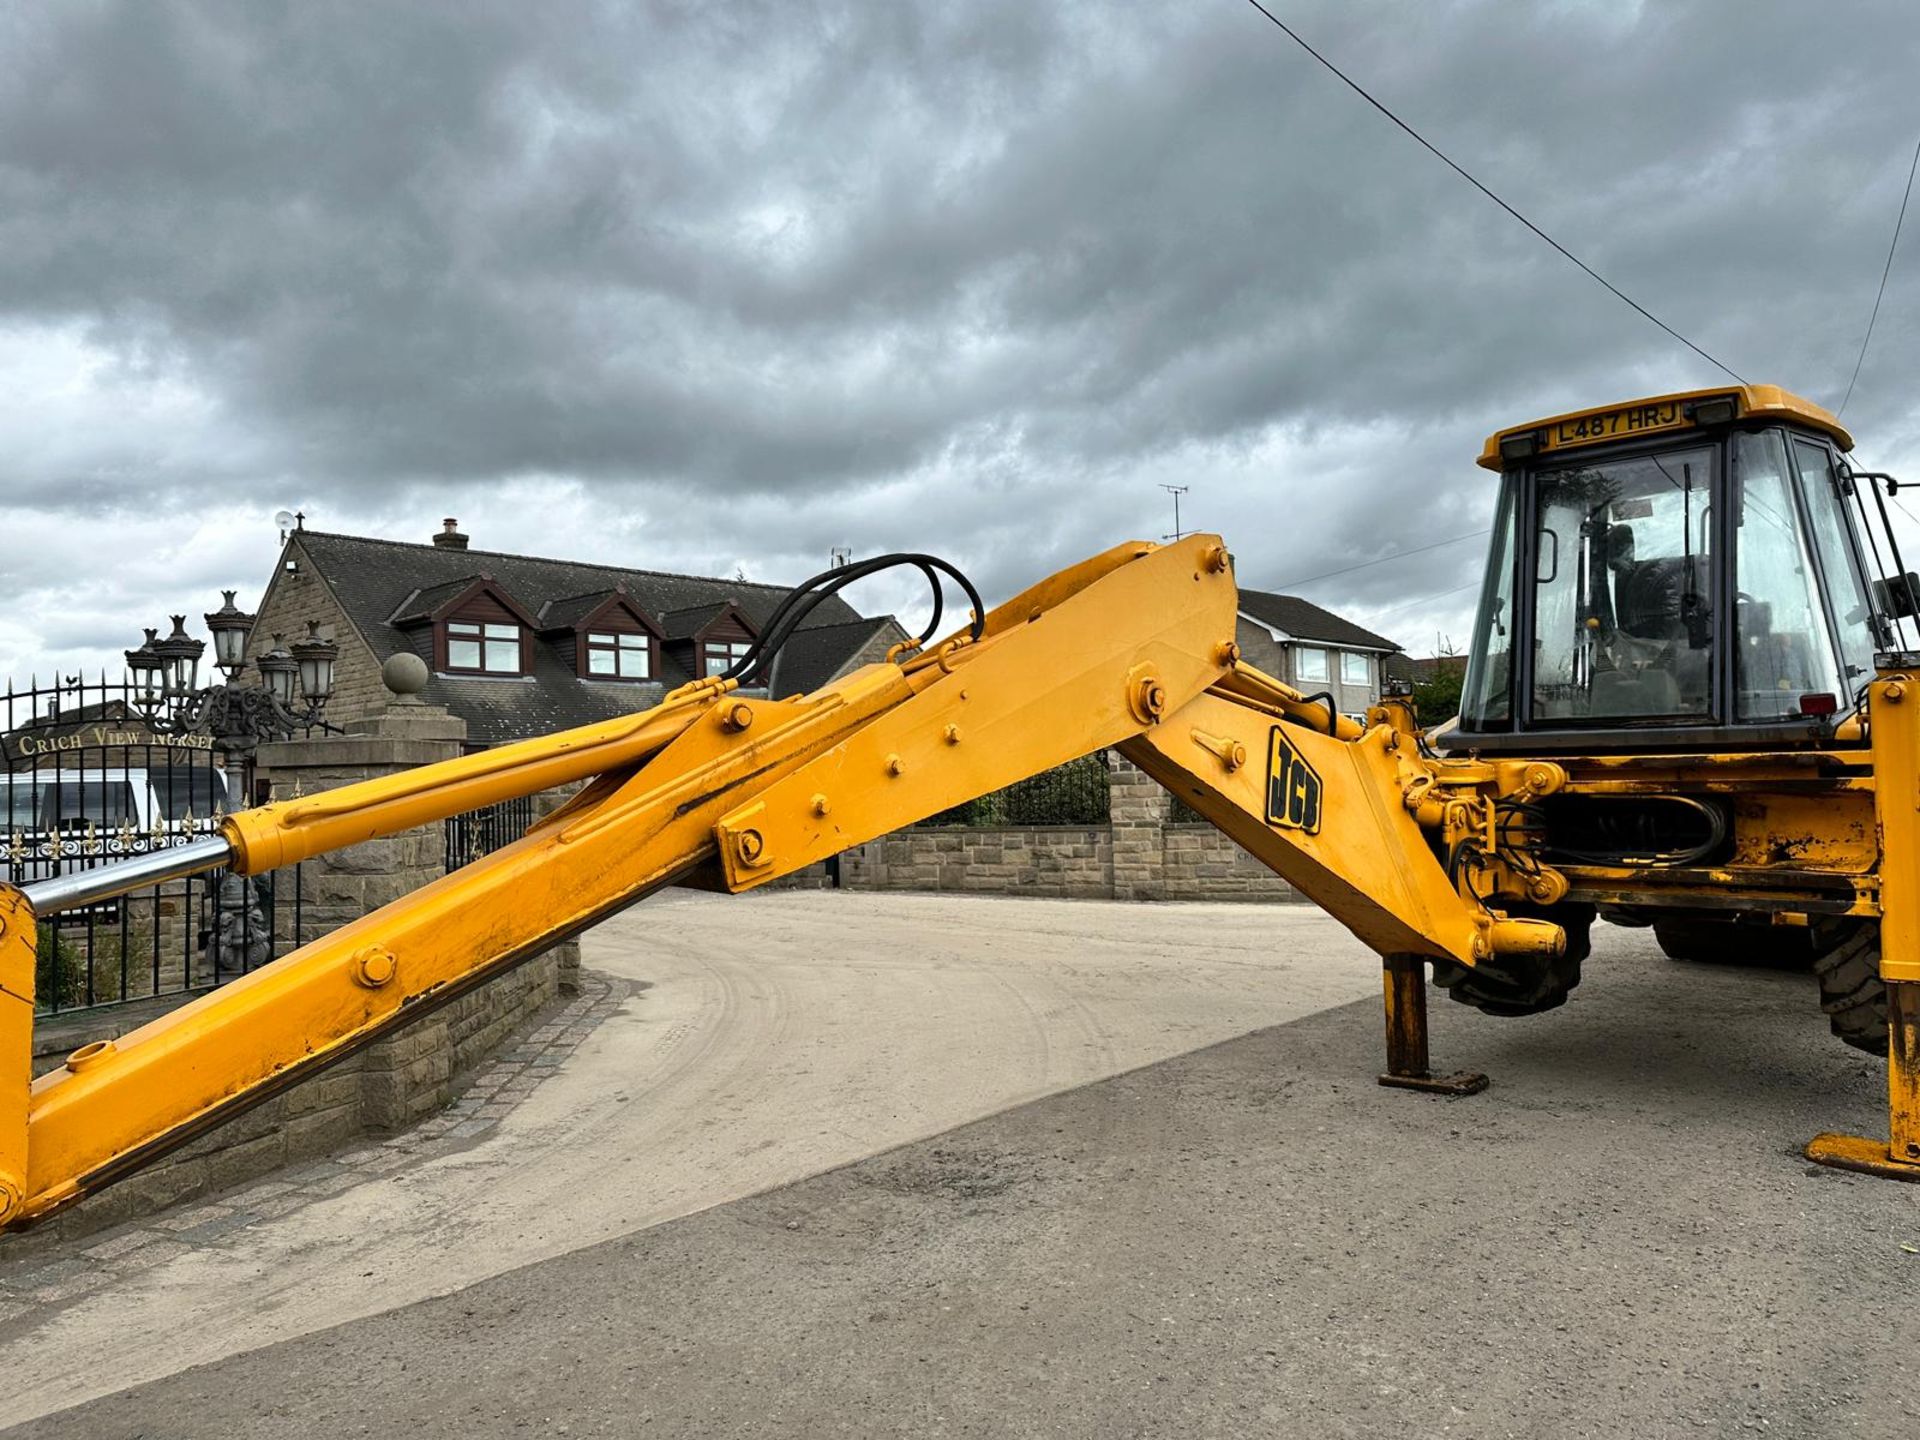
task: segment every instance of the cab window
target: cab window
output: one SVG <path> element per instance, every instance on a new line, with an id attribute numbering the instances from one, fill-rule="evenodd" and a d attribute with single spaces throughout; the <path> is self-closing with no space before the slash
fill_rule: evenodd
<path id="1" fill-rule="evenodd" d="M 1712 520 L 1716 495 L 1712 449 L 1698 447 L 1555 471 L 1540 475 L 1537 504 L 1532 718 L 1543 722 L 1705 717 L 1711 712 L 1713 631 Z"/>
<path id="2" fill-rule="evenodd" d="M 1858 556 L 1850 540 L 1851 529 L 1829 451 L 1820 444 L 1796 437 L 1791 443 L 1810 521 L 1810 536 L 1824 574 L 1839 643 L 1845 690 L 1839 697 L 1844 708 L 1874 675 L 1874 616 Z"/>
<path id="3" fill-rule="evenodd" d="M 1801 715 L 1801 696 L 1817 692 L 1839 697 L 1842 691 L 1815 562 L 1792 495 L 1783 436 L 1777 430 L 1733 436 L 1733 459 L 1739 484 L 1736 545 L 1735 684 L 1737 718 L 1744 720 L 1784 719 Z"/>
<path id="4" fill-rule="evenodd" d="M 1472 729 L 1505 728 L 1511 717 L 1510 687 L 1513 610 L 1513 548 L 1519 481 L 1511 475 L 1504 484 L 1488 559 L 1488 566 L 1462 690 L 1462 721 Z"/>

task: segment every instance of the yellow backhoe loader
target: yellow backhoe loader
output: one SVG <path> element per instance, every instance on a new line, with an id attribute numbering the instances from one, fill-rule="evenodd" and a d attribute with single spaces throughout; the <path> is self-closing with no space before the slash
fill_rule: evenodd
<path id="1" fill-rule="evenodd" d="M 1648 926 L 1676 957 L 1802 957 L 1816 973 L 1832 1029 L 1849 1043 L 1888 1055 L 1890 1137 L 1818 1136 L 1806 1149 L 1814 1161 L 1920 1180 L 1920 647 L 1903 648 L 1920 601 L 1884 509 L 1896 481 L 1848 467 L 1849 437 L 1832 415 L 1773 387 L 1741 387 L 1672 395 L 1558 417 L 1494 434 L 1480 460 L 1503 480 L 1459 721 L 1427 736 L 1404 698 L 1389 696 L 1361 722 L 1240 662 L 1232 558 L 1218 537 L 1119 545 L 988 610 L 952 567 L 925 555 L 892 556 L 828 572 L 794 591 L 728 674 L 687 684 L 650 711 L 228 816 L 218 834 L 109 867 L 0 890 L 0 1220 L 13 1227 L 43 1217 L 532 954 L 669 884 L 744 891 L 1097 748 L 1113 745 L 1383 956 L 1389 1084 L 1465 1093 L 1485 1079 L 1428 1072 L 1425 971 L 1456 1000 L 1509 1016 L 1558 1007 L 1580 980 L 1594 918 Z M 50 1075 L 29 1078 L 37 920 L 169 878 L 223 867 L 246 876 L 520 795 L 579 782 L 585 787 L 521 839 L 122 1038 L 85 1045 Z M 888 563 L 959 580 L 975 606 L 969 624 L 942 640 L 927 636 L 815 693 L 779 699 L 745 695 L 814 603 Z"/>

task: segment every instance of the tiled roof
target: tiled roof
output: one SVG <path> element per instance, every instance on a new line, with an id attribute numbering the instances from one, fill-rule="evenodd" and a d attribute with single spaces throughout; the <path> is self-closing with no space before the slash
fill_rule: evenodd
<path id="1" fill-rule="evenodd" d="M 548 602 L 540 608 L 536 616 L 539 626 L 544 630 L 568 628 L 599 609 L 618 594 L 619 598 L 631 601 L 632 596 L 610 588 Z M 634 608 L 644 611 L 643 607 L 634 602 Z"/>
<path id="2" fill-rule="evenodd" d="M 675 641 L 690 639 L 697 635 L 728 609 L 734 603 L 729 599 L 714 603 L 690 607 L 662 614 L 659 618 L 666 639 Z M 760 626 L 748 615 L 748 623 L 757 635 Z"/>
<path id="3" fill-rule="evenodd" d="M 783 648 L 768 679 L 769 694 L 784 697 L 817 687 L 844 665 L 848 659 L 884 631 L 892 631 L 891 640 L 905 640 L 906 634 L 892 616 L 850 621 L 835 625 L 805 627 L 794 634 Z"/>
<path id="4" fill-rule="evenodd" d="M 417 591 L 399 604 L 398 612 L 392 615 L 389 623 L 399 625 L 429 619 L 438 608 L 465 592 L 480 578 L 477 574 L 470 574 L 460 578 Z"/>
<path id="5" fill-rule="evenodd" d="M 440 604 L 484 574 L 546 628 L 559 607 L 589 598 L 596 604 L 619 584 L 639 610 L 661 622 L 677 612 L 707 610 L 709 617 L 730 601 L 757 631 L 788 590 L 779 586 L 301 530 L 288 542 L 306 555 L 380 662 L 405 649 L 432 660 L 426 630 L 403 631 L 389 617 L 425 613 L 422 602 L 435 595 Z M 573 669 L 570 633 L 535 639 L 530 678 L 432 677 L 422 697 L 467 719 L 470 741 L 489 744 L 562 729 L 642 709 L 693 677 L 663 652 L 660 673 L 652 682 L 581 680 Z M 865 621 L 837 594 L 818 605 L 788 645 L 777 679 L 783 693 L 815 689 L 840 669 L 884 620 Z M 816 629 L 845 637 L 841 645 Z"/>
<path id="6" fill-rule="evenodd" d="M 1239 592 L 1239 610 L 1296 639 L 1318 641 L 1334 645 L 1391 652 L 1401 648 L 1395 643 L 1302 598 L 1242 588 Z"/>

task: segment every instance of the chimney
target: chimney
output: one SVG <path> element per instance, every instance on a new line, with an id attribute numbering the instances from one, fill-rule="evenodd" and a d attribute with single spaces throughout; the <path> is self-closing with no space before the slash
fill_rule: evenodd
<path id="1" fill-rule="evenodd" d="M 464 550 L 468 548 L 469 537 L 459 531 L 456 518 L 448 517 L 443 520 L 443 531 L 432 536 L 432 542 L 436 547 L 457 550 Z"/>

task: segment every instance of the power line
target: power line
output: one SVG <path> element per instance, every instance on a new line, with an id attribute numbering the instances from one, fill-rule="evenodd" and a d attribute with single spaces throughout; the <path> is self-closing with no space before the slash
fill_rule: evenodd
<path id="1" fill-rule="evenodd" d="M 1423 553 L 1491 533 L 1491 527 L 1402 551 L 1350 566 L 1304 578 L 1282 582 L 1282 588 L 1304 586 L 1325 579 L 1352 573 L 1359 570 L 1406 557 Z"/>
<path id="2" fill-rule="evenodd" d="M 1410 125 L 1331 62 L 1258 0 L 1248 0 L 1249 4 L 1370 105 L 1539 238 L 1647 320 L 1744 386 L 1747 382 L 1743 376 L 1660 319 L 1605 278 L 1425 138 Z"/>
<path id="3" fill-rule="evenodd" d="M 1836 413 L 1836 418 L 1842 416 L 1853 392 L 1871 337 L 1884 294 L 1911 194 L 1916 169 L 1920 169 L 1920 142 L 1917 142 L 1914 156 L 1883 271 L 1859 354 L 1844 397 Z"/>
<path id="4" fill-rule="evenodd" d="M 1411 607 L 1456 594 L 1461 591 L 1478 587 L 1482 581 L 1477 578 L 1447 590 L 1409 600 L 1384 610 L 1372 612 L 1374 616 L 1394 614 Z"/>

